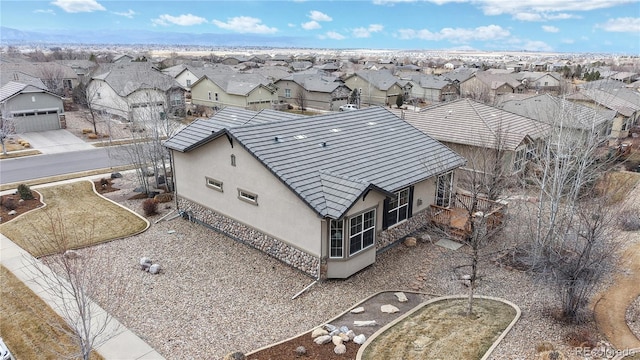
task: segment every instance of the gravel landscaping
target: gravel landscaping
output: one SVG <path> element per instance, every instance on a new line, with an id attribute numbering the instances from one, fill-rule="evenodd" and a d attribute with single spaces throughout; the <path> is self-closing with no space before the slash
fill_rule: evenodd
<path id="1" fill-rule="evenodd" d="M 420 283 L 419 291 L 436 295 L 464 294 L 468 289 L 458 278 L 456 267 L 466 263 L 464 247 L 454 252 L 431 243 L 420 243 L 414 248 L 398 245 L 379 255 L 375 264 L 346 280 L 332 280 L 318 283 L 293 301 L 291 297 L 312 283 L 313 279 L 266 255 L 206 228 L 179 218 L 154 222 L 175 209 L 173 203 L 160 204 L 160 214 L 148 219 L 152 222 L 150 229 L 140 235 L 95 246 L 99 253 L 95 258 L 109 257 L 114 260 L 110 270 L 114 272 L 128 284 L 128 291 L 120 296 L 117 304 L 102 304 L 124 324 L 169 359 L 220 358 L 232 351 L 248 352 L 310 330 L 374 293 L 385 290 L 410 290 Z M 585 324 L 577 329 L 557 322 L 553 318 L 556 303 L 551 290 L 533 282 L 527 274 L 518 271 L 501 269 L 486 258 L 480 266 L 481 278 L 476 294 L 505 298 L 522 308 L 522 317 L 493 353 L 493 359 L 533 359 L 536 355 L 536 347 L 546 341 L 572 358 L 573 348 L 566 340 L 567 334 L 579 330 L 597 336 L 594 323 Z M 130 176 L 114 180 L 113 187 L 123 189 L 103 195 L 142 214 L 142 200 L 128 200 L 133 194 Z M 141 257 L 148 257 L 162 266 L 161 274 L 154 275 L 141 271 L 138 262 Z"/>

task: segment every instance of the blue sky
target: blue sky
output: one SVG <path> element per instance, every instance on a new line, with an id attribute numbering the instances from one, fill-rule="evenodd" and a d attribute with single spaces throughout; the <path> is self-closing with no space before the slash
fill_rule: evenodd
<path id="1" fill-rule="evenodd" d="M 62 0 L 47 1 L 27 0 L 0 0 L 0 25 L 25 31 L 42 31 L 65 30 L 71 32 L 81 32 L 86 29 L 193 33 L 238 34 L 251 35 L 258 46 L 262 37 L 289 37 L 297 39 L 296 44 L 316 48 L 427 49 L 469 49 L 493 51 L 519 50 L 551 52 L 590 52 L 640 55 L 640 0 L 396 0 L 322 1 L 252 1 L 244 0 L 228 1 L 206 0 L 187 1 L 169 0 L 160 1 Z"/>

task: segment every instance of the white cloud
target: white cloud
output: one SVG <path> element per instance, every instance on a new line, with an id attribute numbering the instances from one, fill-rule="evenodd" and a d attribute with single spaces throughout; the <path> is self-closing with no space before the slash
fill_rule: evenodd
<path id="1" fill-rule="evenodd" d="M 560 31 L 559 28 L 555 27 L 556 26 L 543 25 L 542 27 L 543 31 L 551 33 L 556 33 Z"/>
<path id="2" fill-rule="evenodd" d="M 510 32 L 498 25 L 491 25 L 468 29 L 462 28 L 444 28 L 437 32 L 432 32 L 426 29 L 419 30 L 407 29 L 402 29 L 398 31 L 398 37 L 401 39 L 418 39 L 436 41 L 446 40 L 455 43 L 467 43 L 473 41 L 489 41 L 503 39 L 510 36 Z"/>
<path id="3" fill-rule="evenodd" d="M 301 24 L 301 27 L 306 30 L 312 30 L 321 28 L 321 25 L 316 21 L 311 21 Z"/>
<path id="4" fill-rule="evenodd" d="M 98 11 L 102 11 L 107 10 L 100 4 L 94 0 L 57 0 L 50 3 L 59 7 L 66 12 L 71 13 L 89 12 Z"/>
<path id="5" fill-rule="evenodd" d="M 571 39 L 562 39 L 561 42 L 565 44 L 574 44 L 575 42 L 575 40 Z"/>
<path id="6" fill-rule="evenodd" d="M 152 22 L 157 25 L 166 26 L 172 24 L 182 26 L 189 26 L 201 24 L 208 21 L 204 18 L 190 14 L 185 14 L 177 16 L 174 16 L 166 14 L 161 14 L 157 19 L 153 19 Z"/>
<path id="7" fill-rule="evenodd" d="M 366 38 L 370 37 L 372 33 L 379 32 L 383 30 L 384 29 L 383 25 L 377 24 L 372 24 L 367 27 L 361 27 L 357 28 L 352 31 L 354 37 L 359 38 Z"/>
<path id="8" fill-rule="evenodd" d="M 522 49 L 529 51 L 539 51 L 543 52 L 545 51 L 550 52 L 548 51 L 553 51 L 553 48 L 544 42 L 542 41 L 534 41 L 528 40 L 522 47 Z"/>
<path id="9" fill-rule="evenodd" d="M 524 12 L 518 12 L 520 13 L 513 14 L 513 17 L 518 20 L 525 21 L 542 21 L 543 19 L 541 15 L 536 13 Z"/>
<path id="10" fill-rule="evenodd" d="M 269 27 L 266 25 L 262 24 L 262 20 L 256 18 L 244 16 L 229 18 L 227 22 L 223 22 L 218 20 L 211 21 L 217 26 L 223 29 L 233 31 L 233 32 L 244 33 L 271 34 L 278 31 L 278 29 L 274 27 Z"/>
<path id="11" fill-rule="evenodd" d="M 113 12 L 113 14 L 125 17 L 132 19 L 136 12 L 131 9 L 127 10 L 129 11 L 123 12 Z"/>
<path id="12" fill-rule="evenodd" d="M 328 22 L 333 20 L 331 17 L 319 11 L 314 10 L 310 11 L 310 12 L 308 16 L 311 20 L 316 21 L 321 21 Z"/>
<path id="13" fill-rule="evenodd" d="M 321 39 L 325 39 L 342 40 L 346 38 L 346 37 L 337 32 L 331 31 L 330 31 L 323 35 L 320 35 L 319 38 Z"/>
<path id="14" fill-rule="evenodd" d="M 621 32 L 640 33 L 640 18 L 624 17 L 626 18 L 622 18 L 610 19 L 605 23 L 596 25 L 596 27 L 608 32 Z"/>
<path id="15" fill-rule="evenodd" d="M 47 14 L 56 15 L 54 11 L 55 10 L 49 9 L 37 9 L 32 12 L 37 13 L 42 13 Z"/>

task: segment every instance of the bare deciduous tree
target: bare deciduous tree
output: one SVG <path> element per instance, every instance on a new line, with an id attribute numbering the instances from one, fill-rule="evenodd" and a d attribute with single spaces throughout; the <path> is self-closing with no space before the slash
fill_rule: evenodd
<path id="1" fill-rule="evenodd" d="M 2 152 L 5 156 L 7 153 L 6 146 L 6 142 L 9 136 L 16 134 L 16 127 L 15 120 L 12 114 L 7 110 L 3 109 L 0 114 L 0 141 L 2 148 Z"/>
<path id="2" fill-rule="evenodd" d="M 306 92 L 307 91 L 302 88 L 298 88 L 296 92 L 294 100 L 295 100 L 296 104 L 303 113 L 306 110 L 307 102 L 307 97 Z"/>
<path id="3" fill-rule="evenodd" d="M 80 252 L 74 250 L 79 244 L 83 244 L 93 236 L 91 226 L 79 227 L 66 223 L 60 214 L 46 212 L 43 218 L 49 229 L 28 241 L 33 248 L 54 253 L 37 259 L 30 257 L 26 260 L 31 263 L 29 267 L 35 276 L 33 281 L 39 284 L 51 299 L 58 305 L 55 309 L 65 321 L 67 326 L 61 326 L 56 321 L 51 325 L 69 335 L 77 345 L 79 352 L 72 357 L 88 360 L 92 350 L 99 346 L 117 334 L 118 328 L 112 316 L 101 308 L 94 300 L 99 297 L 105 297 L 112 309 L 118 306 L 118 301 L 126 290 L 126 283 L 113 279 L 105 281 L 105 277 L 111 276 L 108 272 L 110 259 L 100 257 L 95 249 L 87 248 Z M 99 289 L 98 284 L 110 287 Z"/>

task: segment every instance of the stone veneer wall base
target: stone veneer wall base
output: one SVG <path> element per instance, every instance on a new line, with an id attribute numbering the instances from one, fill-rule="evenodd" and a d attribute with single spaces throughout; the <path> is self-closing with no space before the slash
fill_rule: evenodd
<path id="1" fill-rule="evenodd" d="M 179 210 L 183 213 L 185 218 L 223 234 L 237 241 L 252 247 L 294 268 L 315 279 L 317 278 L 320 259 L 257 230 L 205 207 L 192 201 L 178 197 L 177 201 Z"/>

